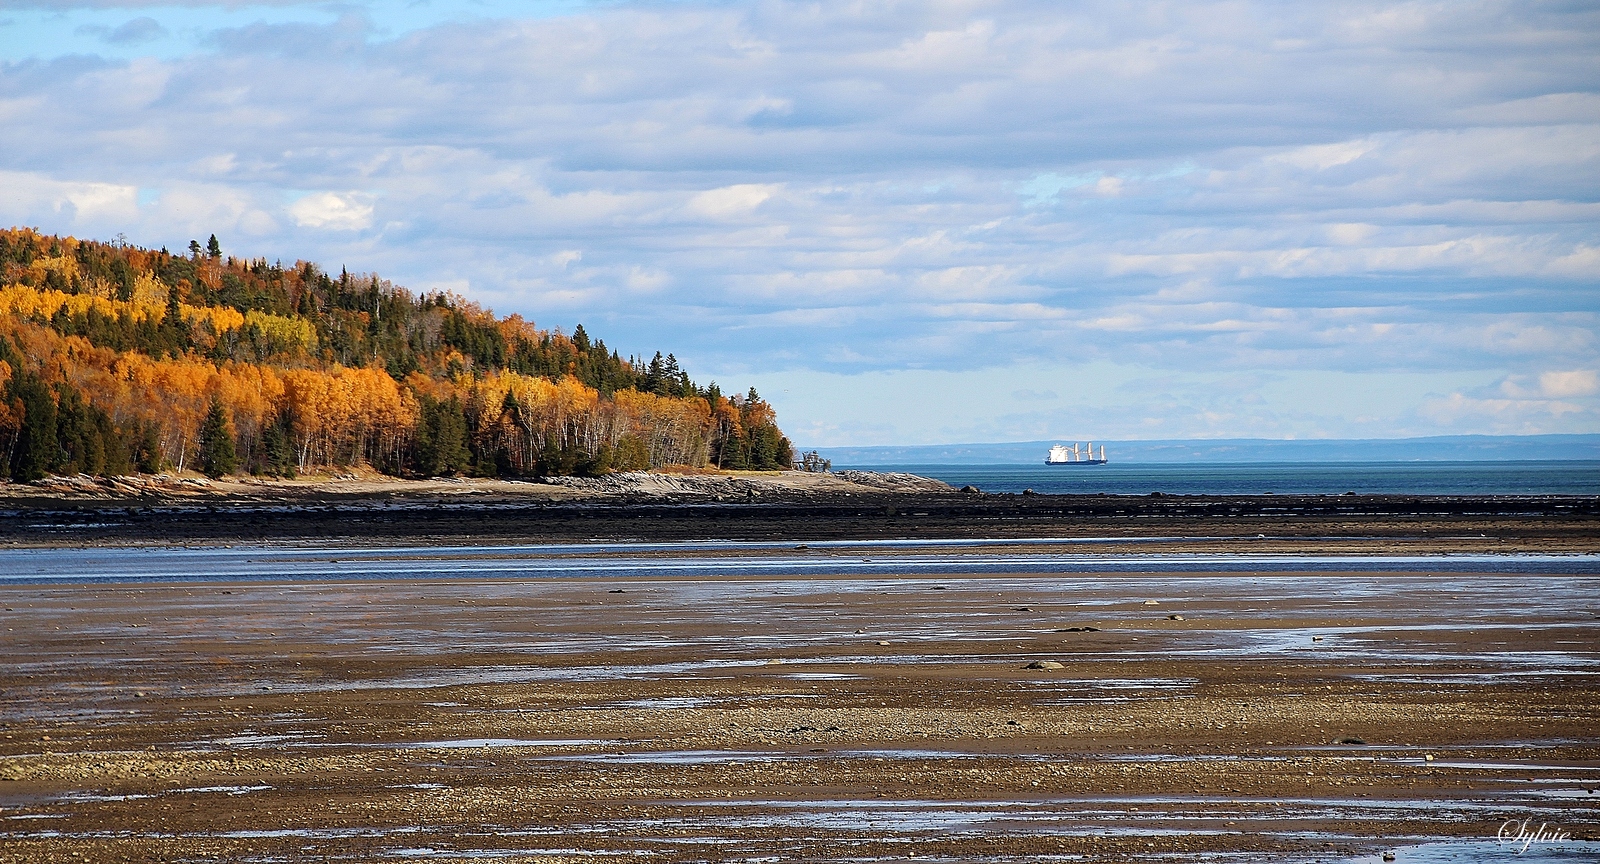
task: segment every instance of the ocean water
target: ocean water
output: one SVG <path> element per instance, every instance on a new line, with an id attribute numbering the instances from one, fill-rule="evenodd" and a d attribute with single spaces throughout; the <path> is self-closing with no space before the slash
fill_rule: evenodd
<path id="1" fill-rule="evenodd" d="M 1041 457 L 1040 463 L 1010 465 L 911 464 L 856 466 L 835 464 L 835 471 L 853 467 L 878 471 L 902 471 L 942 480 L 955 486 L 973 485 L 986 492 L 1021 492 L 1028 489 L 1044 494 L 1146 495 L 1156 491 L 1174 495 L 1323 494 L 1518 495 L 1600 496 L 1600 461 L 1353 462 L 1331 463 L 1113 463 L 1096 466 L 1045 466 Z"/>

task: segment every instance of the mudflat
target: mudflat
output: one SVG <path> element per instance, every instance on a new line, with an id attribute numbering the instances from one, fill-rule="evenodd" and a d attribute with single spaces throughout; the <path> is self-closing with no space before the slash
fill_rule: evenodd
<path id="1" fill-rule="evenodd" d="M 0 561 L 0 861 L 791 860 L 1311 860 L 1498 860 L 1516 852 L 1508 837 L 1546 828 L 1525 854 L 1591 860 L 1600 834 L 1600 582 L 1594 502 L 1567 500 L 1306 499 L 1301 506 L 1257 499 L 1093 501 L 904 492 L 856 502 L 803 498 L 749 506 L 745 524 L 716 502 L 580 502 L 548 525 L 485 505 L 489 530 L 450 542 L 451 514 L 415 543 L 397 533 L 364 543 L 364 525 L 336 506 L 310 538 L 266 530 L 258 543 L 183 527 L 157 543 L 88 510 L 13 511 Z M 698 522 L 701 537 L 752 535 L 748 540 L 680 542 L 674 533 Z M 179 525 L 204 525 L 204 512 L 171 509 Z"/>

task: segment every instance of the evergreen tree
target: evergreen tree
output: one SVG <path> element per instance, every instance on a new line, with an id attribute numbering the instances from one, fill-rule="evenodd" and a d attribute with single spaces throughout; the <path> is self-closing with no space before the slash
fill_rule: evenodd
<path id="1" fill-rule="evenodd" d="M 227 412 L 219 400 L 214 399 L 200 430 L 199 439 L 200 460 L 203 473 L 215 479 L 233 472 L 237 467 L 237 457 L 233 434 Z"/>
<path id="2" fill-rule="evenodd" d="M 218 260 L 221 256 L 221 248 L 218 240 L 215 234 L 211 234 L 207 244 L 207 252 L 210 258 Z"/>
<path id="3" fill-rule="evenodd" d="M 59 447 L 57 439 L 57 415 L 55 401 L 49 388 L 34 374 L 23 371 L 15 373 L 11 383 L 11 395 L 22 405 L 22 422 L 13 445 L 10 473 L 12 478 L 20 482 L 32 482 L 55 470 L 59 462 Z"/>
<path id="4" fill-rule="evenodd" d="M 678 362 L 673 354 L 669 353 L 661 368 L 661 395 L 684 396 L 684 386 L 688 379 L 686 374 L 682 371 Z"/>
<path id="5" fill-rule="evenodd" d="M 293 477 L 297 473 L 293 449 L 285 420 L 281 418 L 276 422 L 268 425 L 262 436 L 260 473 L 288 478 Z"/>
<path id="6" fill-rule="evenodd" d="M 424 395 L 421 405 L 421 415 L 416 433 L 417 453 L 417 471 L 426 476 L 442 476 L 464 472 L 470 467 L 472 460 L 466 445 L 467 429 L 465 414 L 461 403 L 454 397 L 447 401 L 439 401 Z"/>
<path id="7" fill-rule="evenodd" d="M 158 473 L 162 467 L 162 459 L 158 432 L 154 426 L 145 426 L 140 430 L 133 447 L 131 455 L 134 465 L 141 473 L 152 474 Z"/>
<path id="8" fill-rule="evenodd" d="M 660 395 L 665 395 L 665 365 L 662 355 L 658 350 L 646 368 L 641 387 L 642 391 Z"/>
<path id="9" fill-rule="evenodd" d="M 65 474 L 103 474 L 106 466 L 105 449 L 99 414 L 70 383 L 62 382 L 57 387 L 57 421 L 55 437 L 60 454 L 59 469 Z"/>
<path id="10" fill-rule="evenodd" d="M 128 446 L 124 435 L 112 422 L 110 417 L 101 409 L 91 406 L 93 423 L 101 443 L 103 458 L 102 476 L 110 477 L 129 474 L 133 468 Z"/>
<path id="11" fill-rule="evenodd" d="M 297 306 L 297 313 L 302 316 L 308 318 L 314 317 L 317 313 L 317 308 L 316 301 L 309 282 L 302 286 Z"/>

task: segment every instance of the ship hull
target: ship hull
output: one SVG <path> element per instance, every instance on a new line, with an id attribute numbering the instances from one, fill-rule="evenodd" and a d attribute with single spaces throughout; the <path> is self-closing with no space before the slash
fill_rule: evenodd
<path id="1" fill-rule="evenodd" d="M 1053 461 L 1046 459 L 1044 464 L 1048 466 L 1073 466 L 1102 465 L 1107 464 L 1108 460 L 1102 459 L 1087 459 L 1075 461 Z"/>

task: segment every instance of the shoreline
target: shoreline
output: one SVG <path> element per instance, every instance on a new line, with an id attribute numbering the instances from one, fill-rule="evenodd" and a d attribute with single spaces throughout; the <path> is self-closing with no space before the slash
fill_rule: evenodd
<path id="1" fill-rule="evenodd" d="M 1359 554 L 1493 552 L 1600 552 L 1600 498 L 1576 496 L 1265 495 L 1065 495 L 964 492 L 916 475 L 855 472 L 828 474 L 742 472 L 719 474 L 634 474 L 543 483 L 495 480 L 409 481 L 375 478 L 208 482 L 186 477 L 163 483 L 64 481 L 52 487 L 0 484 L 0 548 L 327 543 L 356 541 L 374 546 L 487 545 L 614 542 L 976 539 L 1105 538 L 1142 542 L 1163 537 L 1166 551 Z"/>

